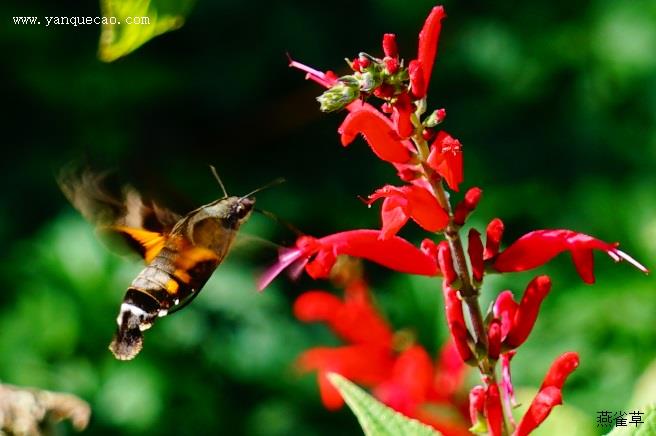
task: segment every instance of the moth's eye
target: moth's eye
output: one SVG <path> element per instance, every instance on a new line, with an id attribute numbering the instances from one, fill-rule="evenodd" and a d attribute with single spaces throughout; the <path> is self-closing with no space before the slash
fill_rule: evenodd
<path id="1" fill-rule="evenodd" d="M 237 213 L 239 218 L 242 218 L 246 216 L 248 212 L 248 209 L 241 204 L 237 207 Z"/>

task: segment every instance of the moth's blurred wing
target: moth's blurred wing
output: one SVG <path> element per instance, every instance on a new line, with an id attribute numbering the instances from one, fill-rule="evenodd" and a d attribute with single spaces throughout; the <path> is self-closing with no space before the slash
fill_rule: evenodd
<path id="1" fill-rule="evenodd" d="M 63 193 L 76 209 L 89 221 L 98 226 L 101 238 L 113 248 L 117 248 L 115 240 L 127 241 L 127 245 L 134 251 L 139 254 L 148 262 L 153 259 L 163 246 L 167 235 L 176 223 L 181 219 L 180 215 L 159 206 L 151 201 L 145 202 L 137 191 L 129 187 L 124 188 L 122 194 L 114 195 L 110 193 L 102 186 L 107 173 L 95 173 L 88 171 L 63 171 L 58 178 L 58 183 Z M 111 237 L 115 235 L 121 238 Z"/>

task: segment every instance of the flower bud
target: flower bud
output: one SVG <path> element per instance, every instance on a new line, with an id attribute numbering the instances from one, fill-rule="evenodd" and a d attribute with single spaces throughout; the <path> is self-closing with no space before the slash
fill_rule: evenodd
<path id="1" fill-rule="evenodd" d="M 359 87 L 348 84 L 342 82 L 338 82 L 333 86 L 318 97 L 317 100 L 320 104 L 320 110 L 324 112 L 331 112 L 343 109 L 346 106 L 359 98 L 360 94 Z"/>
<path id="2" fill-rule="evenodd" d="M 410 76 L 411 91 L 415 99 L 421 99 L 425 97 L 427 89 L 423 70 L 422 66 L 420 62 L 416 60 L 412 60 L 408 67 L 409 76 Z"/>
<path id="3" fill-rule="evenodd" d="M 488 328 L 488 355 L 491 359 L 496 360 L 499 358 L 501 347 L 501 322 L 497 319 L 493 319 L 490 324 Z"/>
<path id="4" fill-rule="evenodd" d="M 450 248 L 447 242 L 443 240 L 438 246 L 438 263 L 443 275 L 445 283 L 450 286 L 458 277 L 453 265 L 453 263 Z"/>
<path id="5" fill-rule="evenodd" d="M 482 193 L 481 189 L 477 187 L 473 187 L 467 191 L 462 201 L 458 203 L 454 211 L 454 223 L 463 226 L 469 214 L 474 211 L 481 198 Z"/>
<path id="6" fill-rule="evenodd" d="M 424 128 L 422 131 L 422 135 L 423 139 L 427 141 L 431 141 L 435 136 L 436 132 L 433 129 L 429 128 Z"/>
<path id="7" fill-rule="evenodd" d="M 453 340 L 460 356 L 464 362 L 469 362 L 474 359 L 474 355 L 469 345 L 469 334 L 466 328 L 462 307 L 462 303 L 456 290 L 452 288 L 443 281 L 443 291 L 447 324 Z"/>
<path id="8" fill-rule="evenodd" d="M 443 122 L 446 116 L 446 110 L 443 108 L 434 111 L 426 118 L 423 124 L 427 127 L 434 127 Z"/>
<path id="9" fill-rule="evenodd" d="M 494 258 L 498 254 L 499 250 L 500 243 L 504 230 L 504 226 L 503 222 L 499 219 L 495 217 L 488 225 L 486 231 L 486 244 L 484 252 L 484 260 L 488 260 Z"/>
<path id="10" fill-rule="evenodd" d="M 383 61 L 385 65 L 386 70 L 389 75 L 392 75 L 398 72 L 400 66 L 398 58 L 395 58 L 385 57 Z"/>
<path id="11" fill-rule="evenodd" d="M 472 228 L 469 232 L 468 237 L 468 253 L 472 268 L 472 274 L 474 281 L 480 283 L 483 279 L 484 270 L 483 251 L 483 246 L 481 240 L 480 233 L 476 230 Z"/>
<path id="12" fill-rule="evenodd" d="M 395 34 L 389 33 L 383 34 L 383 40 L 382 44 L 384 55 L 395 59 L 398 55 L 398 51 Z"/>

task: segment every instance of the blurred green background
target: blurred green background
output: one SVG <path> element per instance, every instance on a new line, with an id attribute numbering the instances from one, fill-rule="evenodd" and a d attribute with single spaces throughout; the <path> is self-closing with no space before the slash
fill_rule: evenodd
<path id="1" fill-rule="evenodd" d="M 132 363 L 116 362 L 107 349 L 124 289 L 141 267 L 138 259 L 115 256 L 96 239 L 93 229 L 67 203 L 53 180 L 59 168 L 72 161 L 115 171 L 116 176 L 184 213 L 221 195 L 207 167 L 214 163 L 231 193 L 241 194 L 283 175 L 288 183 L 258 194 L 258 204 L 314 235 L 380 224 L 376 208 L 368 210 L 357 197 L 396 180 L 391 167 L 375 159 L 362 141 L 344 150 L 335 131 L 343 114 L 321 115 L 314 98 L 322 90 L 286 66 L 285 52 L 314 67 L 345 72 L 343 58 L 364 51 L 379 55 L 382 32 L 396 32 L 403 57 L 415 57 L 417 34 L 433 2 L 392 0 L 351 2 L 340 6 L 302 1 L 248 2 L 198 0 L 182 29 L 157 38 L 125 58 L 107 65 L 97 60 L 98 26 L 46 27 L 11 25 L 11 16 L 99 16 L 94 2 L 3 2 L 1 31 L 3 95 L 0 230 L 2 244 L 0 308 L 0 381 L 72 392 L 90 401 L 94 412 L 88 434 L 188 434 L 303 435 L 358 434 L 360 429 L 348 410 L 330 414 L 321 407 L 313 376 L 298 377 L 291 366 L 296 354 L 313 345 L 338 343 L 324 327 L 303 325 L 291 317 L 291 302 L 301 291 L 325 284 L 281 279 L 260 295 L 255 290 L 253 277 L 273 259 L 274 251 L 262 243 L 240 244 L 189 308 L 159 322 L 146 336 L 145 350 Z M 482 186 L 485 196 L 471 223 L 481 230 L 495 216 L 506 221 L 506 242 L 535 228 L 569 228 L 615 242 L 652 269 L 656 247 L 656 3 L 648 0 L 533 1 L 529 2 L 444 2 L 447 11 L 428 103 L 448 109 L 445 129 L 465 144 L 465 186 Z M 513 362 L 516 386 L 538 386 L 553 358 L 571 349 L 581 354 L 581 365 L 568 382 L 563 396 L 570 409 L 557 418 L 567 433 L 596 434 L 597 410 L 627 411 L 656 399 L 656 374 L 638 379 L 656 357 L 656 292 L 653 278 L 597 254 L 597 286 L 582 285 L 566 255 L 540 270 L 553 276 L 554 286 L 534 331 Z M 438 282 L 367 268 L 377 299 L 396 328 L 412 327 L 427 349 L 436 350 L 446 337 Z M 244 232 L 283 245 L 293 241 L 293 234 L 260 216 L 254 216 Z M 534 273 L 487 279 L 483 307 L 503 288 L 521 292 Z M 410 224 L 403 235 L 417 241 L 423 233 Z"/>

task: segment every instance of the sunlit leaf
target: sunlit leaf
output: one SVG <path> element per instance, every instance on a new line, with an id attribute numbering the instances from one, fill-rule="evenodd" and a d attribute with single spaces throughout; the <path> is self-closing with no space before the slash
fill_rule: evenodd
<path id="1" fill-rule="evenodd" d="M 193 0 L 101 0 L 100 4 L 103 17 L 108 19 L 112 17 L 116 17 L 116 23 L 107 22 L 102 24 L 99 47 L 99 57 L 102 61 L 110 62 L 122 57 L 135 50 L 153 38 L 166 32 L 180 28 L 183 24 L 185 18 L 191 7 Z"/>
<path id="2" fill-rule="evenodd" d="M 440 434 L 432 428 L 416 420 L 407 417 L 382 404 L 360 388 L 348 380 L 338 374 L 332 373 L 327 377 L 339 391 L 345 401 L 358 419 L 366 436 L 393 436 L 397 435 L 416 436 L 435 436 Z"/>

